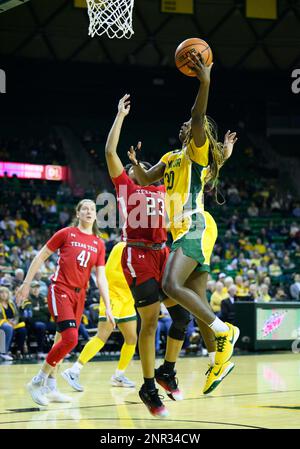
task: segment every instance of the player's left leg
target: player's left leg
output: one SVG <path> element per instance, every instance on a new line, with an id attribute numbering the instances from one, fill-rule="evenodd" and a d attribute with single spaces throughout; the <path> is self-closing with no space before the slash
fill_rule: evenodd
<path id="1" fill-rule="evenodd" d="M 175 365 L 183 345 L 184 340 L 187 327 L 191 318 L 189 312 L 174 301 L 170 299 L 166 299 L 164 302 L 172 319 L 172 324 L 169 330 L 167 340 L 167 344 L 164 362 L 159 368 L 155 370 L 155 379 L 164 389 L 169 397 L 173 400 L 182 400 L 183 396 L 182 393 L 178 387 L 178 383 L 176 375 Z"/>
<path id="2" fill-rule="evenodd" d="M 60 337 L 57 336 L 57 340 L 53 345 L 46 358 L 39 373 L 28 383 L 27 388 L 33 400 L 40 405 L 46 406 L 49 402 L 47 395 L 49 392 L 47 385 L 48 378 L 59 363 L 77 345 L 78 339 L 78 327 L 81 320 L 84 304 L 84 289 L 81 293 L 80 296 L 71 289 L 61 289 L 57 285 L 52 285 L 49 290 L 48 295 L 48 301 L 49 311 L 55 320 Z M 54 296 L 56 307 L 55 315 L 51 303 Z M 63 297 L 60 296 L 63 292 Z"/>
<path id="3" fill-rule="evenodd" d="M 124 342 L 122 347 L 119 361 L 118 366 L 116 370 L 115 375 L 112 376 L 111 381 L 113 386 L 131 388 L 135 387 L 135 383 L 127 378 L 124 374 L 128 366 L 134 355 L 136 349 L 137 339 L 137 320 L 131 320 L 133 321 L 121 322 L 118 323 L 118 327 L 122 334 L 124 338 Z"/>
<path id="4" fill-rule="evenodd" d="M 59 328 L 60 339 L 57 335 L 57 338 L 39 372 L 31 381 L 27 386 L 29 392 L 33 400 L 40 405 L 45 406 L 49 403 L 48 395 L 49 391 L 47 383 L 48 383 L 48 378 L 59 363 L 76 345 L 78 340 L 78 331 L 76 328 L 75 320 L 68 320 L 68 322 L 62 322 L 67 326 L 64 328 Z M 71 328 L 70 324 L 75 324 Z"/>
<path id="5" fill-rule="evenodd" d="M 204 340 L 209 356 L 209 367 L 206 373 L 207 376 L 205 385 L 202 393 L 207 394 L 214 390 L 221 382 L 233 369 L 235 365 L 230 361 L 228 361 L 224 364 L 215 368 L 216 342 L 215 334 L 214 333 L 209 326 L 199 319 L 196 320 L 201 334 Z M 207 301 L 206 295 L 206 291 L 208 272 L 200 272 L 196 270 L 191 275 L 185 285 L 199 295 L 202 299 Z"/>
<path id="6" fill-rule="evenodd" d="M 50 402 L 57 402 L 61 403 L 70 402 L 73 400 L 68 396 L 63 394 L 58 390 L 57 383 L 57 378 L 58 372 L 63 361 L 62 359 L 52 370 L 49 375 L 47 379 L 46 385 L 48 389 L 47 397 Z M 53 345 L 54 344 L 58 343 L 61 339 L 61 334 L 58 332 L 56 332 Z"/>

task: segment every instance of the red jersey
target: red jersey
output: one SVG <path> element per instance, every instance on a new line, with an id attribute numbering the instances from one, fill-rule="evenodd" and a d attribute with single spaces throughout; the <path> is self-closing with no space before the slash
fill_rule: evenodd
<path id="1" fill-rule="evenodd" d="M 76 227 L 67 227 L 57 231 L 46 244 L 49 249 L 54 252 L 58 250 L 59 256 L 55 273 L 50 280 L 54 283 L 63 284 L 72 288 L 86 288 L 90 277 L 91 270 L 93 266 L 105 266 L 105 246 L 103 241 L 98 237 L 93 234 L 89 235 L 82 232 Z"/>
<path id="2" fill-rule="evenodd" d="M 123 240 L 128 242 L 132 241 L 136 241 L 148 243 L 161 243 L 167 241 L 167 234 L 165 226 L 165 188 L 163 185 L 159 186 L 142 186 L 135 184 L 133 180 L 128 176 L 124 170 L 120 176 L 112 179 L 116 189 L 121 215 L 124 222 L 123 231 Z"/>

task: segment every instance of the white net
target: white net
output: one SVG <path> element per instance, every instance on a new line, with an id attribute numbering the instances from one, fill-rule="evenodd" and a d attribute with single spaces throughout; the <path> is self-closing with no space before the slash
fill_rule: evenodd
<path id="1" fill-rule="evenodd" d="M 129 39 L 134 33 L 132 26 L 132 17 L 134 2 L 134 0 L 86 0 L 87 2 L 89 19 L 90 23 L 89 28 L 89 34 L 92 38 L 96 34 L 100 36 L 106 33 L 109 38 L 125 38 Z"/>

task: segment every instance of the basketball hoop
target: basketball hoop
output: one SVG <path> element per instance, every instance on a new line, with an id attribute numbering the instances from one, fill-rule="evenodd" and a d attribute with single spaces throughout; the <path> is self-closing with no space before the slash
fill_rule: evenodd
<path id="1" fill-rule="evenodd" d="M 134 0 L 86 0 L 87 2 L 89 19 L 90 23 L 89 28 L 89 34 L 92 38 L 96 34 L 100 36 L 106 33 L 109 38 L 122 38 L 124 37 L 128 39 L 134 34 L 132 27 L 132 17 L 134 2 Z"/>

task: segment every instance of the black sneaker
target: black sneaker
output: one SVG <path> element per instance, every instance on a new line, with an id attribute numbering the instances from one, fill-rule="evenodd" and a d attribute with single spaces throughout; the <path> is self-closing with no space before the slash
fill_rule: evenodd
<path id="1" fill-rule="evenodd" d="M 176 371 L 173 371 L 173 373 L 166 373 L 164 372 L 162 367 L 159 367 L 159 368 L 155 370 L 155 380 L 156 380 L 158 384 L 162 386 L 166 392 L 169 398 L 175 401 L 179 401 L 184 399 L 182 393 L 178 387 L 178 381 L 176 377 Z"/>
<path id="2" fill-rule="evenodd" d="M 145 385 L 142 385 L 142 386 L 139 392 L 139 396 L 153 416 L 161 417 L 165 417 L 169 415 L 169 412 L 161 401 L 160 397 L 158 394 L 158 389 L 150 390 L 146 389 Z"/>

